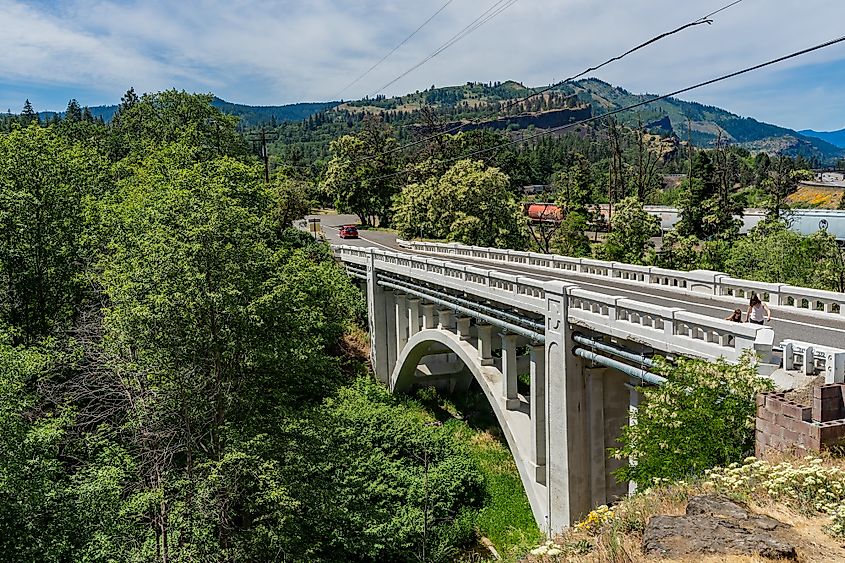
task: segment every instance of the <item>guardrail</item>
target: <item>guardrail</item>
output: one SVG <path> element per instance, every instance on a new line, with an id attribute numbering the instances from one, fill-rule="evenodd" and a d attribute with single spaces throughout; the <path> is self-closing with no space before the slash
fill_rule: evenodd
<path id="1" fill-rule="evenodd" d="M 825 374 L 825 384 L 845 383 L 845 350 L 830 347 L 820 346 L 805 342 L 793 340 L 784 340 L 781 344 L 783 351 L 783 369 L 793 370 L 799 362 L 795 359 L 800 356 L 802 371 L 807 375 L 813 375 L 818 371 Z"/>
<path id="2" fill-rule="evenodd" d="M 752 293 L 771 306 L 803 309 L 826 315 L 845 315 L 845 294 L 836 292 L 732 278 L 724 273 L 707 270 L 682 271 L 582 258 L 461 245 L 456 243 L 412 242 L 399 240 L 401 246 L 419 251 L 488 261 L 493 263 L 514 264 L 536 268 L 570 272 L 584 275 L 658 285 L 662 287 L 708 294 L 732 299 L 736 301 L 747 301 Z"/>
<path id="3" fill-rule="evenodd" d="M 769 328 L 751 324 L 730 322 L 693 313 L 680 308 L 668 308 L 621 297 L 584 290 L 576 286 L 568 288 L 570 322 L 610 335 L 642 342 L 660 351 L 710 358 L 724 357 L 729 360 L 737 360 L 746 349 L 756 350 L 765 364 L 770 359 L 773 345 L 773 331 Z M 546 310 L 544 281 L 415 255 L 397 253 L 376 249 L 341 245 L 335 247 L 340 259 L 351 264 L 367 265 L 371 256 L 375 270 L 401 275 L 413 280 L 425 282 L 448 288 L 544 316 Z"/>

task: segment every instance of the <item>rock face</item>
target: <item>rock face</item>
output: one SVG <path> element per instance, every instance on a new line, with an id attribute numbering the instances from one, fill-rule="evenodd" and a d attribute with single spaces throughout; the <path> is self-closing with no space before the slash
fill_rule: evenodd
<path id="1" fill-rule="evenodd" d="M 652 517 L 645 529 L 643 539 L 643 549 L 646 554 L 670 557 L 693 554 L 719 554 L 754 555 L 774 559 L 787 559 L 796 560 L 796 548 L 784 539 L 791 527 L 772 518 L 751 513 L 744 507 L 721 496 L 707 495 L 692 498 L 689 502 L 684 516 L 671 516 L 661 515 Z"/>

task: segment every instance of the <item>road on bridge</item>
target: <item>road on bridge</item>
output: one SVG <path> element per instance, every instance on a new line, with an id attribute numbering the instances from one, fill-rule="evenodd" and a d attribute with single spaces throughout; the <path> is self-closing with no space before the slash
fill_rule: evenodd
<path id="1" fill-rule="evenodd" d="M 437 256 L 438 259 L 492 269 L 505 273 L 525 276 L 540 280 L 561 280 L 577 284 L 584 289 L 667 307 L 678 307 L 695 313 L 722 319 L 732 312 L 735 305 L 727 299 L 705 294 L 685 293 L 660 286 L 627 281 L 614 280 L 568 272 L 553 273 L 515 264 L 494 264 L 455 256 Z M 772 311 L 771 326 L 775 332 L 775 343 L 789 339 L 845 349 L 845 315 L 831 315 L 823 316 L 806 312 L 793 308 L 777 308 Z M 360 239 L 340 239 L 337 234 L 337 226 L 357 223 L 357 217 L 352 215 L 318 215 L 321 220 L 324 233 L 331 244 L 345 244 L 406 253 L 422 254 L 398 245 L 395 234 L 387 231 L 372 231 L 360 230 Z"/>

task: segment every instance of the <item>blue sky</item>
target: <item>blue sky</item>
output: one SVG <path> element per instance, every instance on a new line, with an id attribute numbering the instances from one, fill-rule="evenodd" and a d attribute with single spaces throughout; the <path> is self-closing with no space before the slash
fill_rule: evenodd
<path id="1" fill-rule="evenodd" d="M 72 97 L 87 105 L 114 104 L 130 85 L 140 92 L 172 87 L 215 94 L 230 101 L 263 105 L 335 99 L 343 88 L 439 8 L 446 0 L 264 0 L 209 0 L 176 2 L 161 0 L 0 0 L 0 53 L 0 110 L 19 111 L 26 97 L 40 110 L 61 110 Z M 389 95 L 470 81 L 518 80 L 528 85 L 544 85 L 574 74 L 659 33 L 695 19 L 726 4 L 728 0 L 520 0 L 500 16 L 384 92 Z M 714 24 L 685 31 L 596 73 L 598 77 L 636 92 L 663 93 L 843 35 L 845 2 L 838 0 L 747 0 L 715 17 Z M 793 128 L 837 129 L 845 127 L 845 43 L 755 74 L 688 94 L 686 98 L 723 107 L 736 113 Z M 444 12 L 373 73 L 344 93 L 343 98 L 357 98 L 371 93 L 425 57 L 491 5 L 496 0 L 454 0 Z"/>

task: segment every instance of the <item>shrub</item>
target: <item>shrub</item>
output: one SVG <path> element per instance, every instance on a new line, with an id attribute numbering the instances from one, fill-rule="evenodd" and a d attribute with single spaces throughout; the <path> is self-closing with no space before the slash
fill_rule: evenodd
<path id="1" fill-rule="evenodd" d="M 624 428 L 620 437 L 621 447 L 611 451 L 618 459 L 629 458 L 632 463 L 616 472 L 617 478 L 636 482 L 640 486 L 647 486 L 665 479 L 674 480 L 701 473 L 708 468 L 740 461 L 752 452 L 756 395 L 771 388 L 772 382 L 758 377 L 754 357 L 747 353 L 735 366 L 724 360 L 713 362 L 679 357 L 674 364 L 660 362 L 657 369 L 670 380 L 662 386 L 642 388 L 642 399 L 636 417 L 636 423 Z"/>

